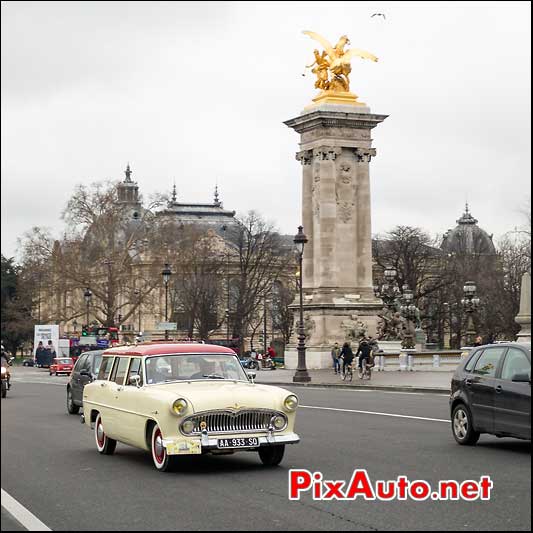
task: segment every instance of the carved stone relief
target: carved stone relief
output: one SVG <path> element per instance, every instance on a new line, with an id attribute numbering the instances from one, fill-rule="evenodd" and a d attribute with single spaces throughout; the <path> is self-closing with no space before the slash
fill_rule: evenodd
<path id="1" fill-rule="evenodd" d="M 341 222 L 348 223 L 353 217 L 353 213 L 355 206 L 356 194 L 354 170 L 354 162 L 347 154 L 343 155 L 338 164 L 338 168 L 336 184 L 336 198 L 338 217 Z"/>
<path id="2" fill-rule="evenodd" d="M 314 159 L 312 170 L 312 208 L 314 216 L 318 218 L 320 214 L 320 160 L 317 158 Z"/>

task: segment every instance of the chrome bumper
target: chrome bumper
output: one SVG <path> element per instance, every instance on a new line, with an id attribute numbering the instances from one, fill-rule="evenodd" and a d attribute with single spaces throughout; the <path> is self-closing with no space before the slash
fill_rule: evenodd
<path id="1" fill-rule="evenodd" d="M 179 439 L 163 439 L 163 446 L 166 448 L 183 443 L 185 446 L 187 442 L 195 444 L 190 448 L 196 448 L 198 451 L 187 450 L 188 446 L 180 452 L 174 452 L 183 454 L 200 453 L 205 450 L 219 450 L 218 445 L 218 438 L 202 435 L 201 439 L 193 438 L 185 440 L 181 438 Z M 282 435 L 270 435 L 257 437 L 259 442 L 259 447 L 267 446 L 291 444 L 297 444 L 300 440 L 299 435 L 292 433 Z M 227 450 L 236 451 L 250 451 L 258 448 L 227 448 Z M 232 438 L 225 434 L 219 438 Z M 243 438 L 243 434 L 239 434 L 238 438 Z"/>

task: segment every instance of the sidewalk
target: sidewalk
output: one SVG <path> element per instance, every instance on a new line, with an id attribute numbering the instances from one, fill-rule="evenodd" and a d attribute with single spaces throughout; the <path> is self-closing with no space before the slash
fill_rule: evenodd
<path id="1" fill-rule="evenodd" d="M 339 375 L 335 375 L 331 369 L 313 370 L 307 370 L 312 380 L 308 383 L 293 383 L 293 377 L 296 370 L 277 369 L 273 371 L 265 370 L 257 371 L 256 382 L 265 384 L 296 387 L 301 386 L 316 386 L 321 387 L 383 390 L 407 392 L 429 392 L 445 394 L 449 393 L 453 371 L 415 371 L 411 372 L 399 371 L 372 372 L 372 380 L 360 380 L 355 373 L 351 383 L 342 381 Z"/>

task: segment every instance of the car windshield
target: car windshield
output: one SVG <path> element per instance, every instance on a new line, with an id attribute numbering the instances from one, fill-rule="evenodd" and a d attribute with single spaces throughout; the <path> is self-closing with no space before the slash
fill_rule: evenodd
<path id="1" fill-rule="evenodd" d="M 72 359 L 58 359 L 57 362 L 59 364 L 72 364 Z"/>
<path id="2" fill-rule="evenodd" d="M 177 354 L 152 357 L 146 359 L 146 384 L 152 384 L 179 381 L 202 380 L 232 380 L 249 381 L 236 355 L 226 354 Z"/>

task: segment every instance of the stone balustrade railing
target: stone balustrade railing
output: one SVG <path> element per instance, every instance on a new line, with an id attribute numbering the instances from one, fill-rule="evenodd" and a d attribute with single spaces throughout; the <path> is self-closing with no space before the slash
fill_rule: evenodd
<path id="1" fill-rule="evenodd" d="M 417 352 L 414 350 L 402 350 L 380 353 L 375 356 L 375 371 L 392 370 L 409 371 L 413 371 L 417 369 L 423 370 L 440 369 L 452 370 L 458 365 L 462 358 L 469 353 L 469 348 L 465 348 L 458 350 L 444 350 Z"/>

